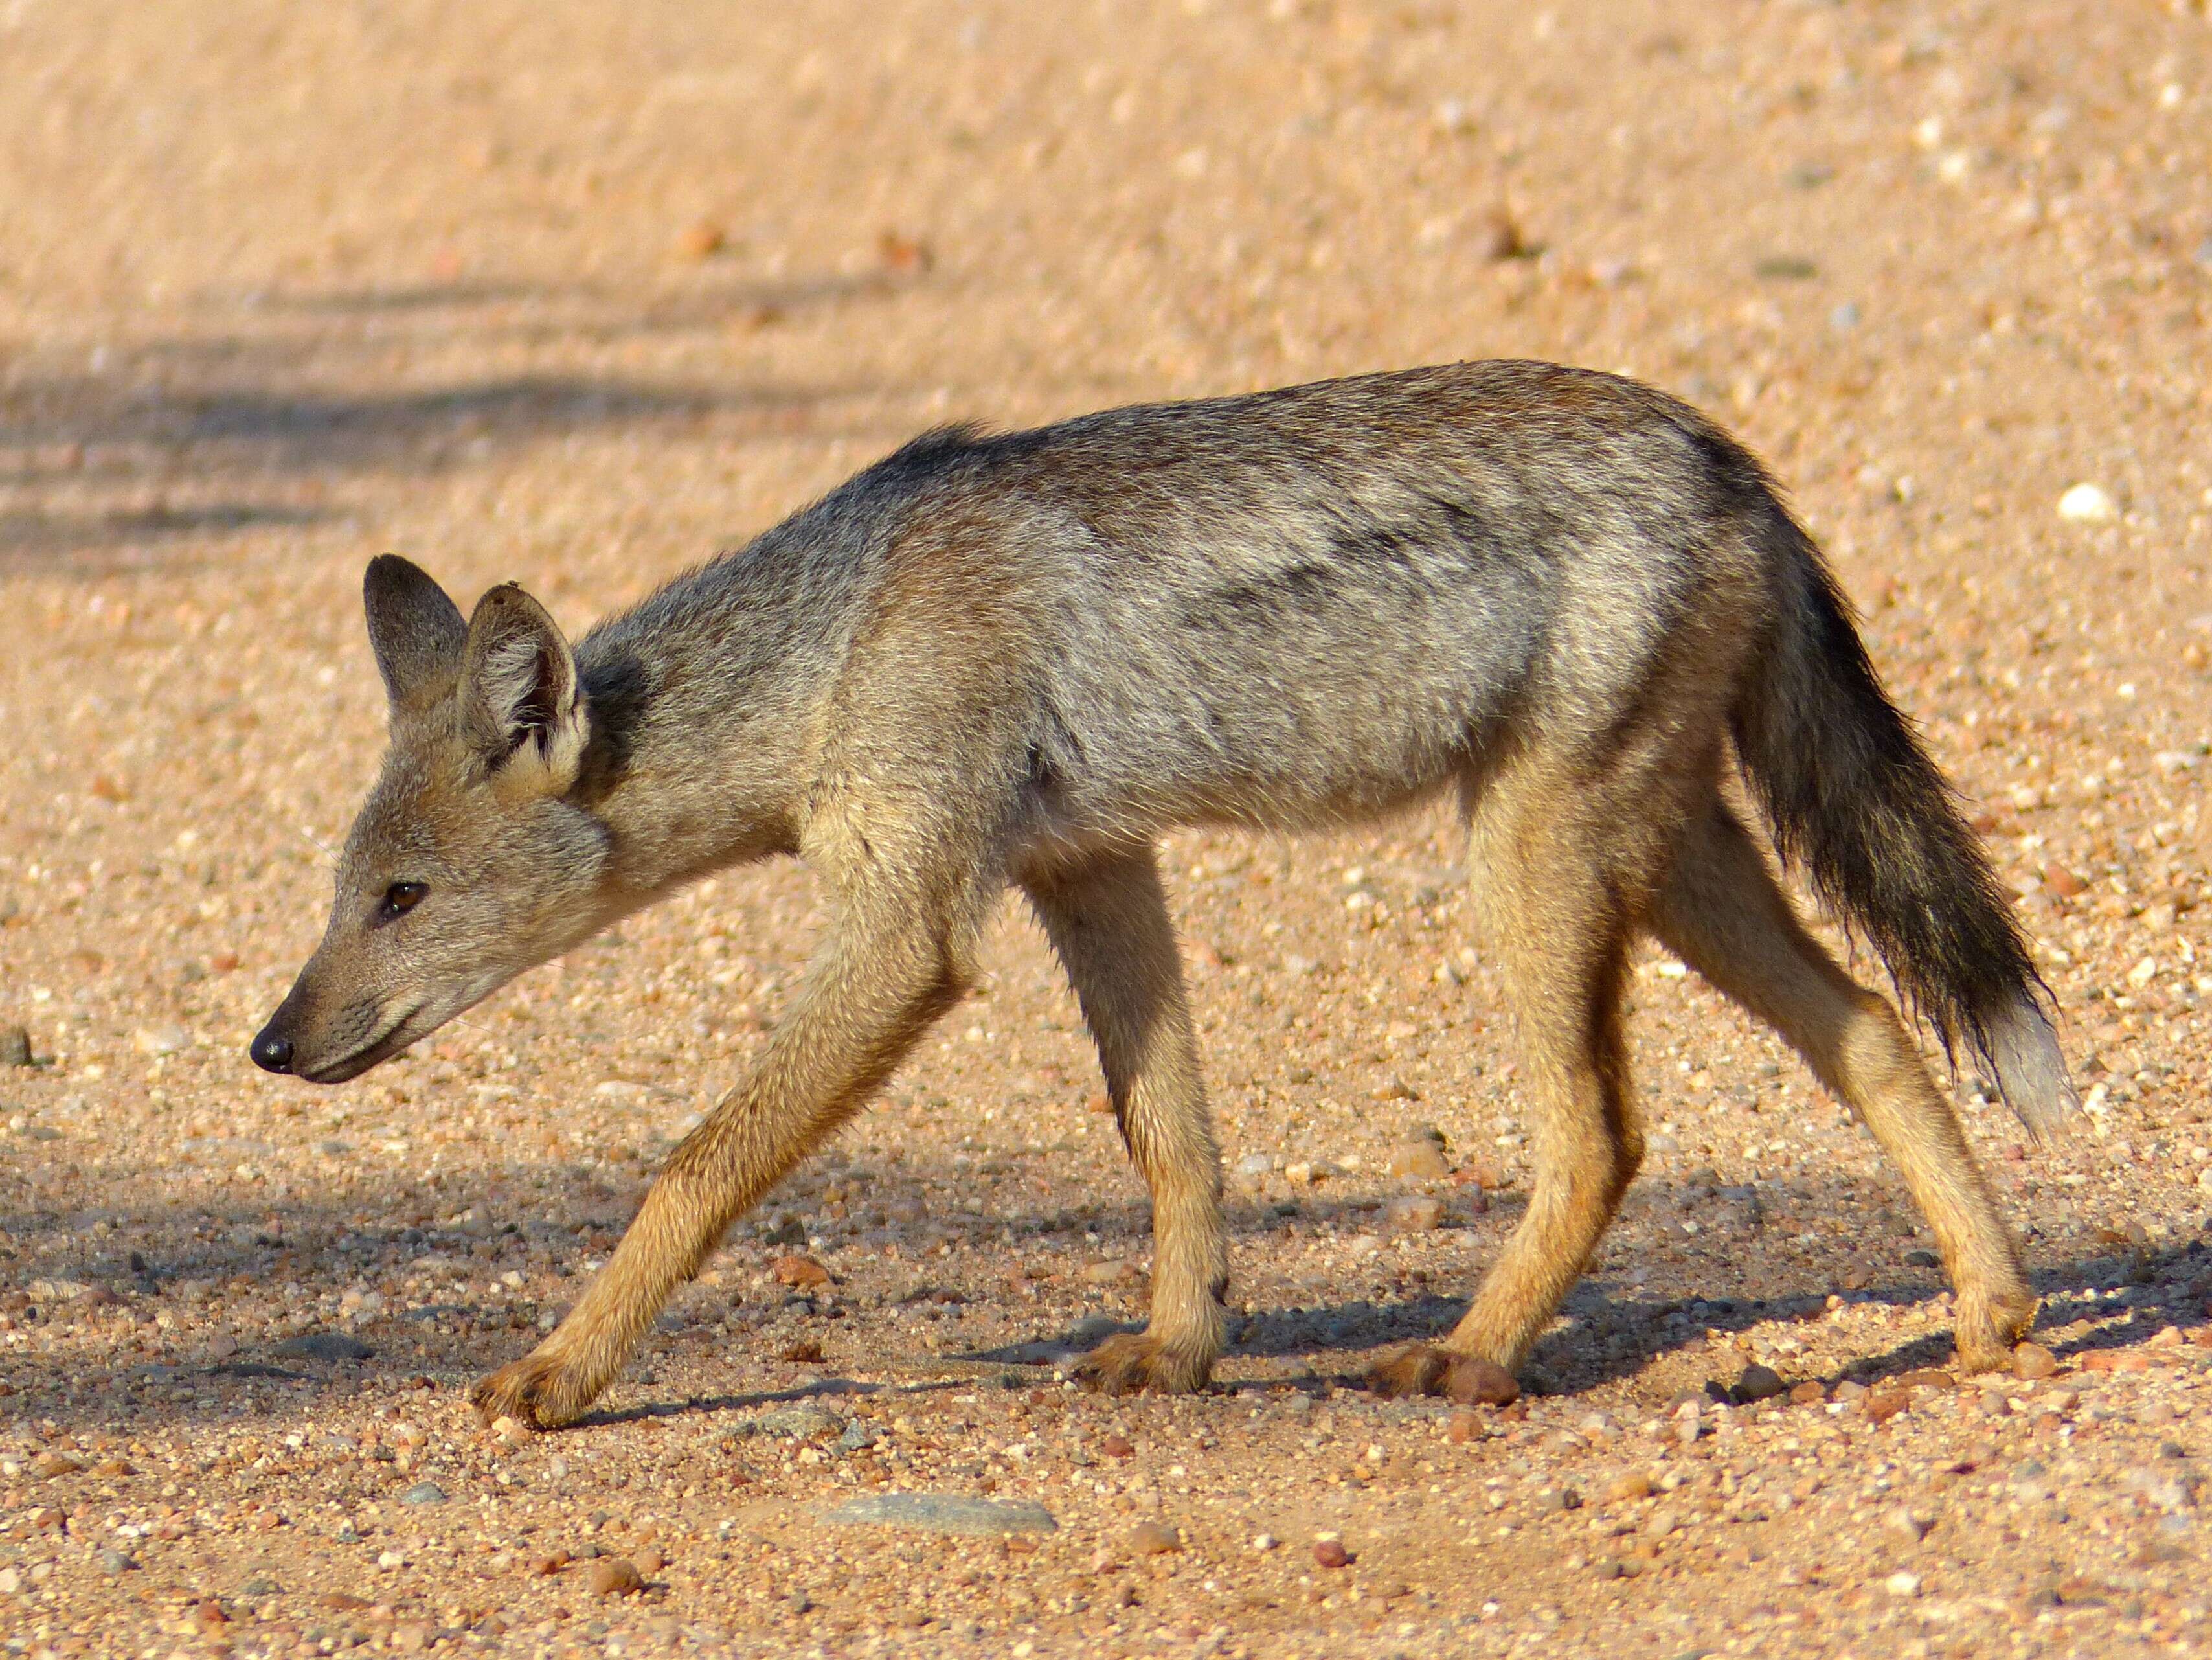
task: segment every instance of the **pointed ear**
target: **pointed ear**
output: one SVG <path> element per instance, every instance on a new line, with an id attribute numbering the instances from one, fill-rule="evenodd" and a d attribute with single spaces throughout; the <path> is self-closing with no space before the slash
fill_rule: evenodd
<path id="1" fill-rule="evenodd" d="M 468 623 L 460 672 L 464 718 L 467 730 L 506 785 L 531 794 L 559 794 L 574 782 L 588 733 L 588 717 L 570 647 L 544 608 L 517 586 L 507 584 L 491 589 L 480 599 Z"/>
<path id="2" fill-rule="evenodd" d="M 450 689 L 459 667 L 467 627 L 457 606 L 433 579 L 407 559 L 389 553 L 374 559 L 368 567 L 363 587 L 368 634 L 393 714 L 421 710 Z"/>

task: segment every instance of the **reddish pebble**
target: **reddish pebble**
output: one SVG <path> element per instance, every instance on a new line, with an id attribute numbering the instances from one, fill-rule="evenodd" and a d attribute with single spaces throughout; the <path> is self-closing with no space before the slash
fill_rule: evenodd
<path id="1" fill-rule="evenodd" d="M 707 258 L 723 250 L 726 244 L 726 235 L 721 227 L 709 221 L 702 220 L 689 226 L 678 235 L 676 250 L 684 258 L 696 260 Z"/>
<path id="2" fill-rule="evenodd" d="M 1826 1392 L 1824 1385 L 1817 1380 L 1807 1380 L 1794 1386 L 1789 1390 L 1788 1398 L 1791 1403 L 1802 1406 L 1820 1404 L 1825 1402 Z"/>
<path id="3" fill-rule="evenodd" d="M 1446 1432 L 1448 1440 L 1455 1444 L 1463 1444 L 1483 1438 L 1486 1426 L 1481 1414 L 1469 1408 L 1463 1408 L 1454 1411 L 1447 1423 Z"/>
<path id="4" fill-rule="evenodd" d="M 1898 1387 L 1872 1390 L 1865 1398 L 1864 1408 L 1867 1415 L 1876 1423 L 1884 1422 L 1907 1408 L 1911 1403 L 1910 1391 Z"/>
<path id="5" fill-rule="evenodd" d="M 2038 1380 L 2053 1376 L 2058 1369 L 2057 1359 L 2048 1349 L 2039 1344 L 2025 1341 L 2015 1347 L 2013 1359 L 2013 1369 L 2016 1376 L 2023 1379 Z"/>
<path id="6" fill-rule="evenodd" d="M 776 1258 L 769 1264 L 771 1275 L 781 1284 L 793 1287 L 817 1286 L 830 1284 L 831 1277 L 827 1268 L 809 1256 L 787 1256 Z"/>
<path id="7" fill-rule="evenodd" d="M 1133 1456 L 1135 1449 L 1133 1444 L 1119 1434 L 1109 1433 L 1102 1438 L 1098 1444 L 1100 1451 L 1108 1456 L 1118 1459 L 1126 1459 Z"/>
<path id="8" fill-rule="evenodd" d="M 2041 873 L 2043 884 L 2049 891 L 2062 898 L 2072 898 L 2085 891 L 2086 884 L 2069 869 L 2055 863 L 2045 863 Z"/>
<path id="9" fill-rule="evenodd" d="M 1340 1541 L 1334 1539 L 1325 1539 L 1316 1542 L 1313 1548 L 1312 1554 L 1316 1566 L 1325 1569 L 1339 1569 L 1347 1566 L 1352 1559 Z"/>

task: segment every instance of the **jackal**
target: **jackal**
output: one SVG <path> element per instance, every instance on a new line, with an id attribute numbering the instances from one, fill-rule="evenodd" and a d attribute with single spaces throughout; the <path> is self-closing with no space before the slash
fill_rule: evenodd
<path id="1" fill-rule="evenodd" d="M 688 573 L 572 645 L 519 587 L 493 587 L 466 619 L 434 581 L 396 556 L 368 567 L 367 623 L 389 701 L 391 748 L 340 857 L 328 933 L 251 1050 L 262 1067 L 322 1083 L 353 1078 L 617 918 L 726 866 L 796 854 L 820 873 L 836 920 L 758 1062 L 674 1152 L 612 1258 L 555 1332 L 475 1390 L 481 1412 L 550 1426 L 581 1414 L 735 1219 L 866 1103 L 974 978 L 978 936 L 1009 885 L 1023 890 L 1065 966 L 1096 1043 L 1123 1140 L 1151 1190 L 1157 1246 L 1148 1328 L 1098 1347 L 1079 1371 L 1104 1389 L 1200 1388 L 1224 1346 L 1227 1262 L 1217 1151 L 1155 842 L 1179 825 L 1316 828 L 1370 818 L 1449 790 L 1467 823 L 1478 909 L 1515 1009 L 1539 1164 L 1525 1216 L 1450 1334 L 1391 1355 L 1376 1376 L 1386 1389 L 1444 1389 L 1462 1361 L 1518 1367 L 1613 1217 L 1644 1146 L 1621 1039 L 1622 982 L 1632 943 L 1649 933 L 1783 1034 L 1897 1160 L 1954 1281 L 1959 1359 L 1993 1367 L 2035 1315 L 2014 1244 L 1905 1024 L 1809 936 L 1722 784 L 1739 767 L 1781 857 L 1875 951 L 1915 1009 L 2041 1135 L 2076 1103 L 2027 948 L 1944 780 L 1881 689 L 1833 579 L 1758 462 L 1694 409 L 1632 380 L 1507 361 L 1376 374 L 1231 398 L 1122 409 L 1003 436 L 959 427 L 926 434 L 745 546 Z"/>

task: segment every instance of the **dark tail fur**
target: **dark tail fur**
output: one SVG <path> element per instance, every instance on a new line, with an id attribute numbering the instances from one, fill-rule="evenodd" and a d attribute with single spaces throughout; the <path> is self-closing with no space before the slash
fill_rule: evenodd
<path id="1" fill-rule="evenodd" d="M 2003 893 L 1949 788 L 1905 718 L 1883 692 L 1844 599 L 1810 538 L 1776 503 L 1772 546 L 1779 588 L 1771 642 L 1738 698 L 1732 725 L 1740 759 L 1764 807 L 1782 858 L 1805 873 L 1826 906 L 1866 937 L 1913 1006 L 1935 1025 L 1948 1049 L 1962 1044 L 1972 1053 L 1985 1087 L 2002 1096 L 2037 1137 L 2057 1133 L 2077 1102 L 2045 1006 L 2046 994 Z"/>

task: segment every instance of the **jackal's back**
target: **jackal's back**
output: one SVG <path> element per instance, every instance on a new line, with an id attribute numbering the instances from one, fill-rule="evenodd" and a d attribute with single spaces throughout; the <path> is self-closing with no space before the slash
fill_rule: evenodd
<path id="1" fill-rule="evenodd" d="M 1042 811 L 1060 829 L 1151 832 L 1176 823 L 1224 819 L 1289 826 L 1368 813 L 1475 773 L 1505 745 L 1529 738 L 1601 745 L 1686 650 L 1709 677 L 1731 678 L 1777 587 L 1763 567 L 1761 526 L 1780 513 L 1755 462 L 1689 406 L 1631 380 L 1545 364 L 1507 361 L 1370 375 L 1247 396 L 1115 410 L 1036 430 L 992 435 L 957 428 L 925 435 L 742 550 L 698 570 L 594 633 L 579 652 L 586 680 L 610 707 L 637 688 L 640 747 L 676 747 L 703 764 L 785 776 L 800 760 L 764 735 L 820 730 L 805 714 L 868 677 L 933 683 L 994 703 Z"/>
<path id="2" fill-rule="evenodd" d="M 1043 766 L 1070 820 L 1142 825 L 1210 817 L 1291 824 L 1370 812 L 1466 775 L 1516 738 L 1601 742 L 1692 635 L 1701 652 L 1729 635 L 1707 667 L 1728 677 L 1769 591 L 1746 520 L 1775 509 L 1755 464 L 1690 408 L 1615 377 L 1528 363 L 1487 363 L 1352 379 L 1243 398 L 1124 409 L 1006 438 L 941 439 L 939 489 L 974 508 L 1025 579 L 1041 647 L 1030 666 Z"/>

